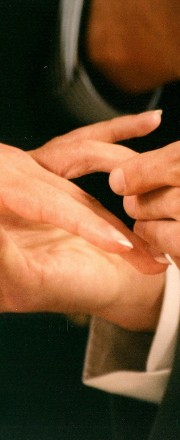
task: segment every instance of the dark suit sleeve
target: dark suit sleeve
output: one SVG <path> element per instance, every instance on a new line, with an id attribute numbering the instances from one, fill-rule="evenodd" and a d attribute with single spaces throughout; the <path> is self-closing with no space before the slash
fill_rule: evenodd
<path id="1" fill-rule="evenodd" d="M 1 0 L 0 5 L 1 28 L 0 49 L 1 66 L 0 73 L 0 141 L 12 145 L 27 149 L 34 148 L 41 144 L 49 138 L 57 134 L 57 127 L 59 123 L 59 132 L 61 129 L 61 120 L 57 120 L 56 104 L 53 94 L 53 88 L 51 72 L 56 38 L 56 29 L 58 13 L 59 0 L 40 0 L 36 1 L 30 0 L 22 1 L 24 0 L 15 1 Z"/>

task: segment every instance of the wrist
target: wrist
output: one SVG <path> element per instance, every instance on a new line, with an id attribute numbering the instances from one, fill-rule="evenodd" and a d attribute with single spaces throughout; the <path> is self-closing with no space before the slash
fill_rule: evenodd
<path id="1" fill-rule="evenodd" d="M 119 294 L 115 300 L 105 308 L 97 311 L 97 315 L 120 326 L 126 330 L 135 331 L 155 331 L 159 319 L 163 298 L 165 282 L 165 277 L 164 273 L 153 276 L 147 275 L 143 275 L 134 270 L 131 271 L 134 272 L 134 276 L 130 276 L 127 284 L 124 284 L 124 288 L 119 291 Z"/>

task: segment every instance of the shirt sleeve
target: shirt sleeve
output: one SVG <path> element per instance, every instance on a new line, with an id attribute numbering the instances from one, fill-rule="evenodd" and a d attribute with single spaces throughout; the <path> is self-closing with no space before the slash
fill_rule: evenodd
<path id="1" fill-rule="evenodd" d="M 96 355 L 96 359 L 92 357 L 93 350 L 92 345 L 96 343 L 97 336 L 90 336 L 90 345 L 87 350 L 86 364 L 84 374 L 84 383 L 89 386 L 95 387 L 108 392 L 145 400 L 156 403 L 160 403 L 164 394 L 170 373 L 174 355 L 180 310 L 180 273 L 174 263 L 167 269 L 166 280 L 166 284 L 163 303 L 160 317 L 156 332 L 149 347 L 147 358 L 144 369 L 140 367 L 140 372 L 135 366 L 134 370 L 127 365 L 124 369 L 123 361 L 118 369 L 118 361 L 115 367 L 111 367 L 113 371 L 105 371 L 104 367 L 98 371 L 96 367 L 94 374 L 93 369 L 88 367 L 93 362 L 99 362 Z M 109 362 L 111 356 L 116 356 L 116 359 L 126 355 L 131 357 L 132 348 L 134 345 L 141 355 L 141 340 L 136 342 L 135 335 L 131 333 L 125 353 L 122 348 L 122 343 L 118 344 L 116 341 L 116 347 L 119 352 L 114 353 L 113 346 L 113 339 L 118 340 L 114 330 L 113 334 L 111 330 L 111 342 L 109 340 L 106 344 L 111 344 L 111 348 L 106 356 L 105 363 Z M 99 350 L 99 360 L 101 356 L 101 352 Z M 128 353 L 128 344 L 131 351 Z M 139 338 L 144 336 L 138 335 Z M 107 327 L 110 324 L 106 323 Z M 116 331 L 118 334 L 118 327 Z"/>
<path id="2" fill-rule="evenodd" d="M 148 372 L 158 371 L 171 368 L 173 360 L 177 333 L 179 321 L 180 311 L 180 273 L 175 264 L 173 262 L 172 265 L 168 268 L 166 276 L 166 285 L 164 294 L 164 298 L 159 321 L 155 335 L 147 361 L 146 368 Z"/>

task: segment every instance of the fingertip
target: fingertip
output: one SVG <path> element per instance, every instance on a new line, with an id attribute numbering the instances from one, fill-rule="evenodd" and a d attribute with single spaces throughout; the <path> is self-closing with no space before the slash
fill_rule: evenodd
<path id="1" fill-rule="evenodd" d="M 160 125 L 162 117 L 163 110 L 161 109 L 155 109 L 157 110 L 152 110 L 144 112 L 145 113 L 140 114 L 141 117 L 141 114 L 144 118 L 144 122 L 149 125 L 148 126 L 147 129 L 148 129 L 147 134 L 152 131 L 154 130 Z"/>
<path id="2" fill-rule="evenodd" d="M 160 119 L 162 118 L 163 110 L 161 109 L 157 109 L 153 110 L 149 110 L 142 113 L 141 114 L 141 115 L 152 116 L 155 118 L 160 118 Z"/>
<path id="3" fill-rule="evenodd" d="M 137 200 L 136 196 L 132 195 L 128 196 L 125 196 L 123 200 L 123 205 L 124 209 L 128 215 L 129 217 L 133 218 L 137 218 L 138 214 L 137 205 Z"/>
<path id="4" fill-rule="evenodd" d="M 125 190 L 125 183 L 124 174 L 122 170 L 123 169 L 118 168 L 113 170 L 112 171 L 109 176 L 109 183 L 110 187 L 115 194 L 119 195 L 123 195 Z"/>
<path id="5" fill-rule="evenodd" d="M 154 111 L 153 112 L 153 119 L 156 124 L 159 125 L 161 122 L 163 111 L 162 109 L 158 109 Z"/>

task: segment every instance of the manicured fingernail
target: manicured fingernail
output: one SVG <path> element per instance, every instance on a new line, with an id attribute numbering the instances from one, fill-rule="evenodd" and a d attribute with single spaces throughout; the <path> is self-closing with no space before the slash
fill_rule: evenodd
<path id="1" fill-rule="evenodd" d="M 173 263 L 168 255 L 165 255 L 159 251 L 160 250 L 156 248 L 151 246 L 149 243 L 145 242 L 146 244 L 146 249 L 149 250 L 149 251 L 156 262 L 167 265 L 171 265 Z"/>
<path id="2" fill-rule="evenodd" d="M 162 116 L 163 110 L 161 109 L 157 109 L 157 111 L 156 109 L 154 113 L 159 114 L 161 116 Z"/>
<path id="3" fill-rule="evenodd" d="M 114 228 L 111 228 L 111 235 L 114 240 L 123 246 L 127 247 L 127 248 L 131 249 L 133 248 L 133 244 L 128 240 L 126 236 Z"/>
<path id="4" fill-rule="evenodd" d="M 172 264 L 172 263 L 169 257 L 167 256 L 169 255 L 164 255 L 164 254 L 159 252 L 159 250 L 147 244 L 147 249 L 148 247 L 155 261 L 159 263 L 168 265 Z"/>
<path id="5" fill-rule="evenodd" d="M 159 263 L 168 265 L 172 264 L 170 260 L 162 254 L 162 255 L 154 257 L 154 260 L 158 262 Z"/>

